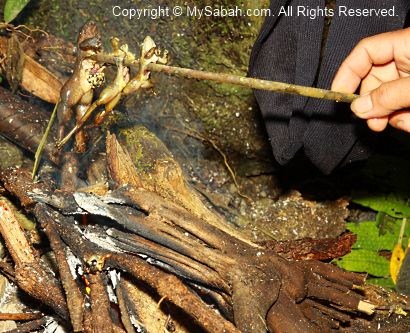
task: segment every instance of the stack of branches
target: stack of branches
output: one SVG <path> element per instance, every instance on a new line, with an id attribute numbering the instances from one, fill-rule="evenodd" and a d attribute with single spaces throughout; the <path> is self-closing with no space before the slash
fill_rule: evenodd
<path id="1" fill-rule="evenodd" d="M 53 274 L 44 264 L 17 221 L 10 205 L 4 202 L 0 204 L 0 230 L 14 263 L 14 267 L 7 267 L 7 271 L 21 289 L 45 306 L 42 311 L 55 315 L 62 324 L 76 332 L 131 332 L 149 330 L 149 323 L 144 320 L 143 307 L 133 291 L 133 286 L 143 282 L 155 291 L 162 301 L 174 305 L 206 332 L 305 332 L 330 331 L 348 323 L 360 313 L 371 315 L 375 307 L 366 301 L 360 291 L 364 281 L 364 276 L 343 271 L 335 266 L 311 259 L 330 259 L 347 254 L 354 239 L 349 235 L 334 240 L 316 241 L 309 240 L 290 243 L 257 243 L 244 236 L 221 216 L 205 204 L 200 196 L 189 187 L 178 164 L 161 141 L 146 129 L 141 127 L 133 129 L 138 142 L 128 147 L 114 134 L 107 135 L 105 160 L 110 188 L 92 187 L 62 191 L 52 187 L 50 182 L 33 183 L 28 170 L 14 169 L 1 172 L 0 179 L 3 193 L 19 203 L 27 212 L 35 217 L 41 230 L 46 236 L 57 263 L 58 271 Z M 34 330 L 45 323 L 46 317 L 19 327 L 19 332 Z M 20 114 L 5 115 L 2 124 L 15 117 L 23 122 L 23 126 L 32 130 L 31 117 L 23 119 Z M 17 142 L 22 139 L 12 129 L 14 121 L 0 130 Z M 0 96 L 10 96 L 3 101 L 7 108 L 12 100 L 23 105 L 3 89 Z M 38 142 L 36 134 L 19 142 Z M 132 149 L 142 152 L 136 164 Z M 50 146 L 46 151 L 53 162 L 53 152 Z"/>
<path id="2" fill-rule="evenodd" d="M 124 280 L 136 279 L 149 285 L 162 297 L 181 309 L 207 332 L 263 332 L 267 329 L 272 332 L 305 332 L 328 331 L 350 321 L 349 313 L 360 311 L 371 313 L 373 309 L 356 290 L 365 281 L 363 276 L 346 272 L 332 265 L 313 260 L 291 261 L 283 258 L 297 252 L 292 246 L 280 256 L 274 251 L 278 244 L 257 244 L 247 239 L 234 229 L 220 216 L 205 205 L 200 198 L 186 183 L 180 168 L 160 140 L 141 127 L 139 147 L 151 162 L 149 171 L 138 171 L 126 147 L 120 144 L 114 134 L 107 135 L 107 166 L 112 186 L 111 191 L 94 193 L 89 187 L 86 191 L 66 192 L 54 191 L 44 183 L 32 183 L 29 173 L 23 170 L 15 169 L 2 173 L 1 180 L 7 192 L 18 199 L 25 209 L 34 215 L 49 241 L 58 265 L 59 280 L 49 274 L 38 259 L 20 228 L 10 223 L 9 210 L 3 205 L 1 231 L 15 264 L 14 275 L 19 287 L 52 309 L 66 324 L 71 323 L 73 331 L 99 332 L 134 331 L 133 323 L 145 327 L 138 313 L 138 300 L 129 296 L 122 277 L 116 281 L 114 272 L 123 272 Z M 339 248 L 346 238 L 322 243 L 322 256 L 349 251 L 348 244 L 341 252 Z M 108 286 L 113 287 L 119 307 L 120 323 L 114 320 L 107 291 Z M 87 216 L 88 224 L 82 225 L 76 222 L 79 216 Z M 89 282 L 89 292 L 84 288 L 83 279 Z M 308 243 L 293 246 L 305 248 Z"/>

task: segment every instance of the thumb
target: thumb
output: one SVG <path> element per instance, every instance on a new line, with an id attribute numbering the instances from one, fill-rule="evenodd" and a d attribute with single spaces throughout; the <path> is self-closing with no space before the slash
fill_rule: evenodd
<path id="1" fill-rule="evenodd" d="M 381 85 L 377 88 L 355 100 L 351 105 L 352 111 L 359 117 L 365 119 L 378 118 L 389 115 L 396 111 L 410 107 L 410 77 L 406 77 L 397 80 L 386 82 Z"/>

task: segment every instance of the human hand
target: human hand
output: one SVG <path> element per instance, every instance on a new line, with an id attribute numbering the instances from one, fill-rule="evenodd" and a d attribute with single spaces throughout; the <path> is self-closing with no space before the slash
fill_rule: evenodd
<path id="1" fill-rule="evenodd" d="M 382 34 L 363 39 L 353 50 L 340 67 L 333 81 L 332 90 L 344 92 L 355 92 L 360 85 L 360 97 L 351 104 L 352 111 L 359 117 L 367 120 L 369 128 L 375 131 L 383 131 L 388 124 L 399 129 L 410 132 L 410 28 Z"/>

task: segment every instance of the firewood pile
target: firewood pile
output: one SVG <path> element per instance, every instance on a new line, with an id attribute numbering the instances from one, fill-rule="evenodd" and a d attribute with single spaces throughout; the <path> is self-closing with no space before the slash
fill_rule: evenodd
<path id="1" fill-rule="evenodd" d="M 47 237 L 58 264 L 58 280 L 44 268 L 6 204 L 2 208 L 2 234 L 15 264 L 14 275 L 18 286 L 50 308 L 63 320 L 70 323 L 75 331 L 112 332 L 120 324 L 115 322 L 111 315 L 109 296 L 106 291 L 109 286 L 115 290 L 122 323 L 126 329 L 132 318 L 138 318 L 138 300 L 131 299 L 122 281 L 135 279 L 149 285 L 165 300 L 177 306 L 208 332 L 261 332 L 267 327 L 273 332 L 297 332 L 316 331 L 315 325 L 337 326 L 339 322 L 347 322 L 349 317 L 342 311 L 372 311 L 370 304 L 363 302 L 363 298 L 353 290 L 364 283 L 363 276 L 345 272 L 333 266 L 316 261 L 288 261 L 266 246 L 256 244 L 242 237 L 239 232 L 230 228 L 224 220 L 201 203 L 200 199 L 185 183 L 181 170 L 161 142 L 152 135 L 145 138 L 150 146 L 155 146 L 158 151 L 150 152 L 162 158 L 153 162 L 155 168 L 148 174 L 139 174 L 133 165 L 128 151 L 120 145 L 114 133 L 107 136 L 107 165 L 113 187 L 104 193 L 93 193 L 91 188 L 71 193 L 51 189 L 44 183 L 32 183 L 28 172 L 19 169 L 3 172 L 1 179 L 7 192 L 18 198 L 26 210 L 33 214 Z M 87 225 L 78 224 L 79 217 L 87 218 Z M 205 297 L 212 305 L 206 304 L 199 295 Z M 329 306 L 323 305 L 323 301 L 329 302 Z"/>

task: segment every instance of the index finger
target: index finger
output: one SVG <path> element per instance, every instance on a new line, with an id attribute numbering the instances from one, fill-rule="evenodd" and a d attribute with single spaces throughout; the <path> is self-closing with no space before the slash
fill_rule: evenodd
<path id="1" fill-rule="evenodd" d="M 394 50 L 397 39 L 401 37 L 406 31 L 402 30 L 400 31 L 390 32 L 370 37 L 364 39 L 354 48 L 350 54 L 341 65 L 332 83 L 332 90 L 346 92 L 355 92 L 359 86 L 363 78 L 367 76 L 373 65 L 379 65 L 388 63 L 394 60 Z"/>

